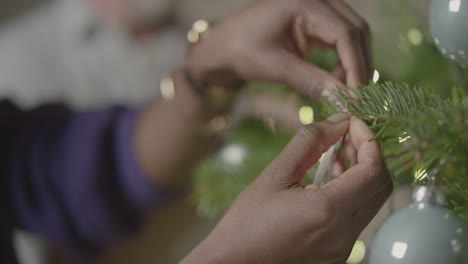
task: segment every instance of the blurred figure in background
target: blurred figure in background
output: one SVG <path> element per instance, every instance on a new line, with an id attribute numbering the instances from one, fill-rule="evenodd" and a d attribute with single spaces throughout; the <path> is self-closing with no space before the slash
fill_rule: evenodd
<path id="1" fill-rule="evenodd" d="M 27 108 L 51 101 L 62 101 L 77 109 L 86 109 L 108 103 L 119 103 L 127 105 L 138 105 L 145 102 L 150 98 L 159 96 L 158 86 L 163 77 L 175 70 L 184 61 L 186 46 L 186 31 L 197 18 L 205 18 L 211 21 L 217 20 L 251 0 L 217 1 L 209 0 L 53 0 L 46 3 L 40 8 L 7 24 L 0 32 L 0 96 L 13 98 L 19 105 Z M 243 116 L 258 116 L 261 111 L 287 129 L 296 129 L 300 124 L 296 113 L 300 106 L 296 99 L 286 103 L 280 97 L 263 95 L 261 101 L 266 102 L 257 107 L 255 98 L 249 100 L 251 112 L 239 112 Z"/>
<path id="2" fill-rule="evenodd" d="M 12 97 L 23 106 L 30 107 L 45 101 L 56 100 L 63 100 L 78 108 L 86 108 L 110 102 L 117 102 L 136 105 L 143 102 L 149 97 L 157 95 L 157 88 L 162 77 L 172 71 L 183 62 L 186 46 L 185 33 L 190 21 L 197 17 L 216 19 L 249 0 L 222 1 L 202 0 L 197 1 L 151 0 L 54 0 L 46 3 L 40 8 L 7 24 L 0 33 L 0 95 Z"/>

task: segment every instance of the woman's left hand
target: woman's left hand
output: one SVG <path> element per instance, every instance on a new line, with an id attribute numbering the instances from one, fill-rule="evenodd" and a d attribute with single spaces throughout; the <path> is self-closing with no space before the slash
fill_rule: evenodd
<path id="1" fill-rule="evenodd" d="M 208 38 L 203 40 L 192 49 L 187 58 L 187 68 L 193 80 L 207 82 L 218 82 L 220 75 L 247 81 L 253 80 L 272 81 L 286 84 L 296 89 L 303 94 L 316 99 L 329 94 L 330 90 L 339 87 L 347 86 L 354 87 L 361 83 L 367 83 L 373 70 L 371 61 L 370 40 L 370 32 L 368 24 L 341 0 L 259 0 L 229 17 L 212 29 Z M 310 65 L 304 58 L 309 47 L 315 44 L 335 48 L 339 57 L 339 63 L 332 73 L 327 72 L 314 65 Z"/>

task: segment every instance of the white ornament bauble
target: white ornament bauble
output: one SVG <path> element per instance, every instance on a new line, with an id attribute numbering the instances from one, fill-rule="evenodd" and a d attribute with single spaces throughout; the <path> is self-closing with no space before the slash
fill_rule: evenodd
<path id="1" fill-rule="evenodd" d="M 468 0 L 432 0 L 429 19 L 431 31 L 435 42 L 442 54 L 449 59 L 461 65 L 466 68 L 468 64 Z"/>
<path id="2" fill-rule="evenodd" d="M 225 171 L 231 172 L 242 168 L 249 154 L 248 148 L 244 145 L 240 144 L 231 144 L 226 146 L 225 146 L 220 150 L 218 155 L 218 159 L 222 166 Z"/>
<path id="3" fill-rule="evenodd" d="M 369 260 L 369 264 L 459 264 L 466 263 L 467 259 L 466 231 L 465 226 L 462 221 L 447 209 L 439 205 L 433 191 L 426 187 L 420 187 L 415 189 L 414 196 L 414 203 L 408 208 L 399 211 L 390 217 L 382 226 L 375 237 L 370 253 Z"/>

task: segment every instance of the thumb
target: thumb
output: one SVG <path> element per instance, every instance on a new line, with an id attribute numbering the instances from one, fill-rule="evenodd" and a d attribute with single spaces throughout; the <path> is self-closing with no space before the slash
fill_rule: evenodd
<path id="1" fill-rule="evenodd" d="M 266 173 L 271 176 L 282 187 L 287 188 L 298 183 L 304 176 L 306 171 L 315 163 L 316 163 L 323 153 L 339 140 L 345 134 L 348 129 L 349 125 L 350 114 L 346 113 L 341 113 L 331 117 L 325 121 L 307 126 L 301 128 L 279 155 L 267 168 L 271 173 Z"/>

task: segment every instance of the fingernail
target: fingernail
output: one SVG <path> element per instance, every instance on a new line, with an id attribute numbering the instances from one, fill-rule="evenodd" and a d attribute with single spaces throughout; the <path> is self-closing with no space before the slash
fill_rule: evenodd
<path id="1" fill-rule="evenodd" d="M 336 114 L 328 118 L 327 120 L 334 123 L 339 123 L 350 119 L 351 115 L 348 113 L 338 113 L 340 114 Z"/>

